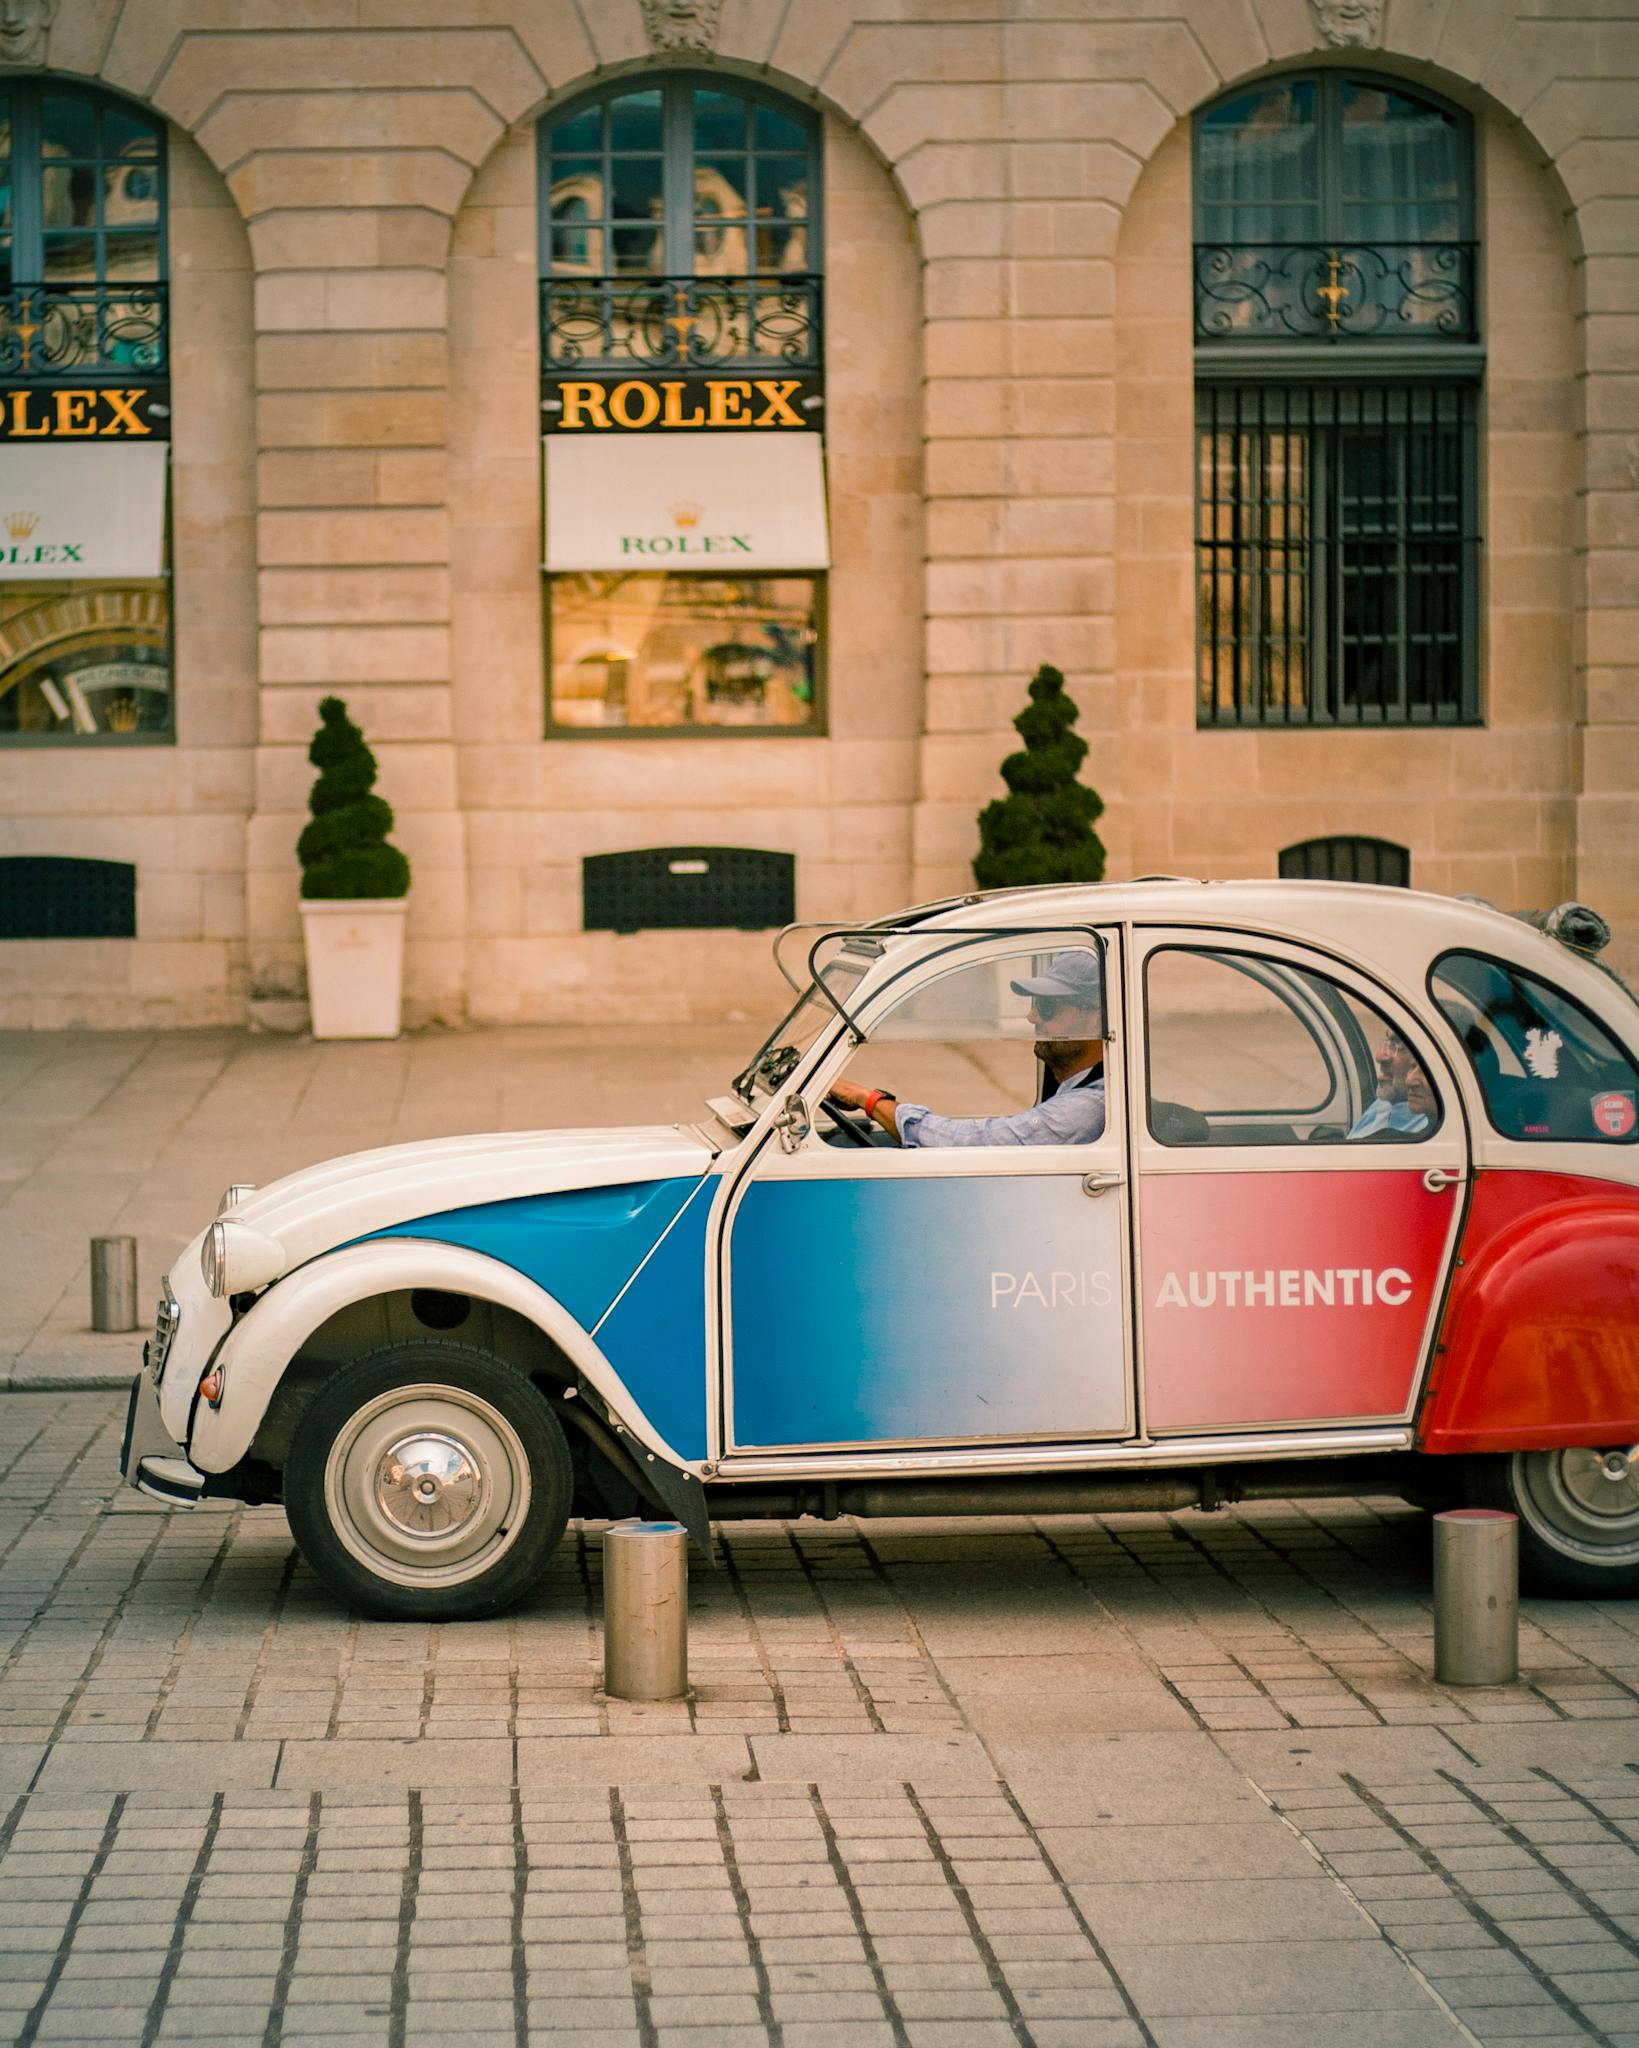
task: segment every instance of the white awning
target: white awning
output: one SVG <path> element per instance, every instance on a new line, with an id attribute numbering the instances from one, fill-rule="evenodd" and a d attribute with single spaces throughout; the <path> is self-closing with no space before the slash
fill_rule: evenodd
<path id="1" fill-rule="evenodd" d="M 43 581 L 156 577 L 164 570 L 167 446 L 160 442 L 141 445 L 31 445 L 8 439 L 0 442 L 0 581 Z"/>
<path id="2" fill-rule="evenodd" d="M 693 571 L 713 573 L 821 569 L 829 565 L 822 436 L 814 433 L 707 432 L 545 437 L 546 569 L 555 570 Z"/>

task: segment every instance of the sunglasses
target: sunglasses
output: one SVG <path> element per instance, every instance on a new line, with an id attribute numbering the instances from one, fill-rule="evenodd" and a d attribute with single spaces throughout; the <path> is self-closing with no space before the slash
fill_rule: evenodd
<path id="1" fill-rule="evenodd" d="M 1067 996 L 1048 996 L 1036 995 L 1031 998 L 1031 1005 L 1043 1021 L 1051 1021 L 1063 1011 L 1078 1013 L 1090 1013 L 1097 1009 L 1097 998 L 1083 998 Z"/>

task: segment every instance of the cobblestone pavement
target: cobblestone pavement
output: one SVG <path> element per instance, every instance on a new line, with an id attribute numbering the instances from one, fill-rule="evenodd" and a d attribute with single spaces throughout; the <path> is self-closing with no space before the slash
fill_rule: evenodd
<path id="1" fill-rule="evenodd" d="M 1208 1515 L 733 1527 L 691 1578 L 693 1700 L 651 1708 L 599 1695 L 598 1531 L 577 1531 L 540 1593 L 510 1618 L 443 1629 L 360 1623 L 332 1604 L 294 1554 L 282 1513 L 221 1505 L 176 1512 L 115 1487 L 116 1401 L 106 1393 L 0 1399 L 0 2037 L 23 2043 L 513 2043 L 545 2040 L 651 2048 L 987 2048 L 990 2043 L 1059 2048 L 1381 2048 L 1560 2040 L 1639 2048 L 1639 1604 L 1527 1603 L 1519 1686 L 1461 1694 L 1432 1685 L 1426 1524 L 1391 1502 L 1274 1503 Z"/>

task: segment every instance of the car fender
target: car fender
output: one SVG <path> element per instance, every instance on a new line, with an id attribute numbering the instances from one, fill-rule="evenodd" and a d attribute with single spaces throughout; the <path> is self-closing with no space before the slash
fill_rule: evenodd
<path id="1" fill-rule="evenodd" d="M 463 1294 L 517 1311 L 555 1343 L 616 1423 L 657 1459 L 679 1468 L 685 1462 L 649 1421 L 592 1337 L 554 1297 L 513 1268 L 470 1249 L 427 1240 L 397 1237 L 368 1240 L 316 1258 L 272 1286 L 236 1323 L 215 1357 L 224 1377 L 220 1406 L 195 1401 L 188 1453 L 198 1469 L 215 1474 L 228 1470 L 247 1454 L 280 1379 L 307 1339 L 338 1310 L 379 1295 L 419 1287 Z"/>
<path id="2" fill-rule="evenodd" d="M 1477 1175 L 1433 1371 L 1418 1422 L 1419 1447 L 1431 1453 L 1480 1453 L 1639 1443 L 1639 1190 L 1590 1177 L 1532 1171 L 1488 1172 Z"/>

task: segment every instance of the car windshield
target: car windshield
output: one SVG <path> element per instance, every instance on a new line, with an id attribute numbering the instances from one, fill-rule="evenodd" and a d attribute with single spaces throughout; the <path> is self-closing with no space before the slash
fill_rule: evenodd
<path id="1" fill-rule="evenodd" d="M 829 948 L 831 956 L 820 964 L 818 973 L 731 1085 L 736 1095 L 747 1104 L 772 1093 L 783 1084 L 826 1023 L 837 1016 L 839 1006 L 845 1010 L 860 982 L 882 955 L 882 940 L 869 932 L 829 935 L 819 943 L 822 950 Z"/>

